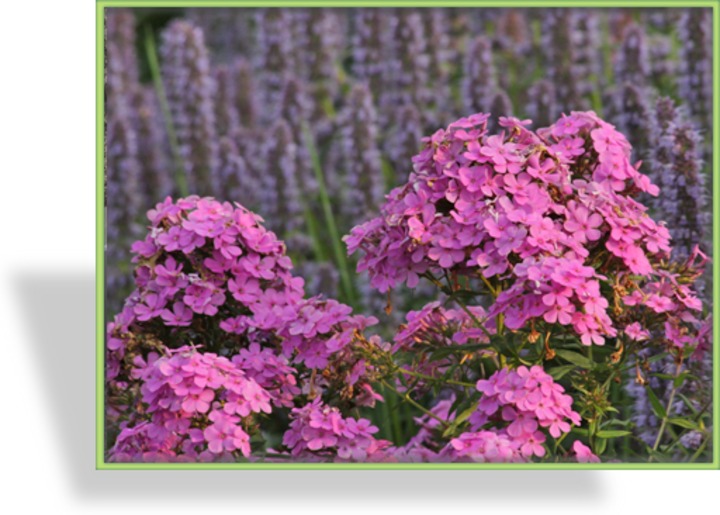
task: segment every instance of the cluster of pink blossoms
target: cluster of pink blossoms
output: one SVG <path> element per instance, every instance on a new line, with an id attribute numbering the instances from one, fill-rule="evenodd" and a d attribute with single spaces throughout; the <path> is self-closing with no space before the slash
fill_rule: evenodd
<path id="1" fill-rule="evenodd" d="M 127 369 L 120 371 L 128 349 L 133 347 L 135 334 L 154 334 L 171 348 L 194 343 L 232 355 L 246 348 L 263 349 L 264 360 L 270 359 L 269 352 L 305 366 L 318 369 L 326 368 L 338 352 L 351 344 L 354 332 L 376 323 L 373 317 L 351 316 L 351 308 L 335 301 L 316 297 L 305 300 L 302 279 L 291 275 L 292 262 L 285 254 L 285 245 L 260 224 L 261 218 L 241 207 L 193 196 L 174 202 L 169 198 L 148 213 L 151 225 L 147 238 L 133 245 L 137 289 L 127 300 L 122 311 L 108 327 L 108 377 L 113 383 L 123 371 L 119 386 L 129 379 Z M 203 341 L 193 339 L 196 334 L 203 334 Z M 206 335 L 212 333 L 212 346 Z"/>
<path id="2" fill-rule="evenodd" d="M 442 433 L 441 420 L 450 423 L 456 418 L 456 413 L 450 410 L 455 401 L 455 396 L 437 403 L 429 415 L 416 419 L 421 431 L 403 447 L 393 450 L 393 457 L 403 461 L 424 461 L 521 462 L 530 461 L 534 456 L 542 457 L 546 454 L 544 429 L 555 439 L 571 431 L 571 424 L 580 425 L 581 421 L 580 415 L 572 410 L 572 397 L 564 393 L 563 387 L 555 382 L 540 366 L 527 367 L 521 366 L 516 369 L 502 368 L 488 378 L 477 381 L 477 389 L 482 395 L 475 410 L 467 419 L 467 430 L 446 443 L 438 436 Z"/>
<path id="3" fill-rule="evenodd" d="M 246 457 L 250 456 L 250 439 L 241 422 L 254 413 L 271 413 L 271 405 L 288 406 L 287 400 L 273 396 L 228 359 L 212 353 L 200 353 L 195 348 L 186 347 L 168 352 L 168 356 L 151 355 L 147 364 L 136 369 L 135 374 L 142 382 L 142 400 L 151 416 L 150 420 L 122 430 L 110 455 L 112 461 L 174 461 L 180 456 L 185 460 L 192 459 L 202 461 L 225 460 L 234 461 L 233 451 Z"/>
<path id="4" fill-rule="evenodd" d="M 531 319 L 569 327 L 585 345 L 601 345 L 619 332 L 609 310 L 610 304 L 600 286 L 611 283 L 620 274 L 647 279 L 656 276 L 660 260 L 670 255 L 669 230 L 649 217 L 644 206 L 631 197 L 641 192 L 657 196 L 659 190 L 629 161 L 631 148 L 624 136 L 591 112 L 573 112 L 548 128 L 534 132 L 524 127 L 530 122 L 500 117 L 501 134 L 488 134 L 486 113 L 461 119 L 426 139 L 424 149 L 413 158 L 414 170 L 407 183 L 391 192 L 380 216 L 354 228 L 346 240 L 350 253 L 361 251 L 358 271 L 369 271 L 373 286 L 384 292 L 403 282 L 413 288 L 424 274 L 440 277 L 448 273 L 493 280 L 506 285 L 488 311 L 490 318 L 502 313 L 508 329 L 523 329 Z M 694 310 L 695 297 L 690 293 L 684 296 Z M 652 309 L 655 297 L 642 296 L 641 302 L 649 302 Z"/>
<path id="5" fill-rule="evenodd" d="M 376 440 L 372 435 L 379 430 L 366 419 L 344 418 L 337 408 L 324 405 L 319 398 L 301 408 L 292 409 L 290 416 L 292 420 L 288 431 L 284 434 L 283 444 L 289 448 L 292 456 L 303 461 L 325 461 L 329 458 L 336 461 L 352 461 L 356 462 L 377 461 L 385 461 L 390 459 L 385 450 L 392 444 L 385 440 Z"/>
<path id="6" fill-rule="evenodd" d="M 304 299 L 303 280 L 291 274 L 292 263 L 285 253 L 285 245 L 261 225 L 261 218 L 239 206 L 194 196 L 173 201 L 169 198 L 147 214 L 152 225 L 146 238 L 133 245 L 136 288 L 108 328 L 106 368 L 109 391 L 108 415 L 121 431 L 111 455 L 116 460 L 229 459 L 235 450 L 246 457 L 249 452 L 248 433 L 253 413 L 269 413 L 275 407 L 292 408 L 306 396 L 312 399 L 329 390 L 342 389 L 342 400 L 355 406 L 371 406 L 381 398 L 371 387 L 373 368 L 356 349 L 355 335 L 376 322 L 373 317 L 352 316 L 350 308 L 333 300 L 319 297 Z M 383 345 L 377 337 L 363 340 L 363 345 Z M 141 402 L 146 406 L 141 412 L 129 409 Z M 233 386 L 217 381 L 229 377 Z M 167 375 L 179 362 L 180 371 Z M 215 382 L 204 384 L 209 373 Z M 158 354 L 166 357 L 153 361 Z"/>
<path id="7" fill-rule="evenodd" d="M 581 421 L 580 415 L 572 410 L 572 397 L 564 393 L 564 388 L 553 380 L 540 366 L 527 367 L 521 366 L 514 370 L 500 369 L 487 379 L 482 379 L 477 382 L 477 388 L 483 395 L 480 400 L 477 409 L 469 419 L 471 430 L 485 427 L 488 423 L 499 424 L 501 428 L 500 433 L 512 442 L 512 447 L 518 450 L 522 457 L 528 458 L 534 455 L 540 457 L 544 456 L 545 450 L 542 445 L 546 437 L 540 429 L 546 429 L 552 437 L 557 438 L 571 430 L 570 424 L 580 425 Z"/>

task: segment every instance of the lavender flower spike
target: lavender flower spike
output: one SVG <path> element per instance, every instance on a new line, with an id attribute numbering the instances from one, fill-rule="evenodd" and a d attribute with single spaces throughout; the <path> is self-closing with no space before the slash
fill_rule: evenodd
<path id="1" fill-rule="evenodd" d="M 492 55 L 492 41 L 484 36 L 478 36 L 470 44 L 465 57 L 463 78 L 461 88 L 461 94 L 465 112 L 472 113 L 486 111 L 491 99 L 497 88 L 497 77 Z"/>
<path id="2" fill-rule="evenodd" d="M 350 93 L 348 104 L 340 115 L 343 161 L 345 166 L 346 196 L 342 205 L 342 210 L 348 222 L 365 218 L 376 212 L 382 200 L 384 188 L 380 155 L 377 144 L 377 125 L 376 116 L 369 89 L 363 85 L 356 85 Z"/>
<path id="3" fill-rule="evenodd" d="M 712 126 L 712 82 L 712 11 L 708 8 L 693 8 L 684 10 L 678 25 L 678 37 L 684 43 L 680 48 L 680 66 L 678 78 L 678 91 L 680 96 L 689 107 L 692 115 L 698 119 L 705 130 L 710 130 Z"/>
<path id="4" fill-rule="evenodd" d="M 171 23 L 162 36 L 161 54 L 163 80 L 182 159 L 191 192 L 201 195 L 211 195 L 220 189 L 218 177 L 218 150 L 213 101 L 214 86 L 210 71 L 209 59 L 202 31 L 188 22 L 178 20 Z"/>

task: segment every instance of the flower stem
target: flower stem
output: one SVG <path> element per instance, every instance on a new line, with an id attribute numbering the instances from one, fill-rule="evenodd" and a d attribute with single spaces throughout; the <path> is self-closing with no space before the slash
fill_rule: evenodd
<path id="1" fill-rule="evenodd" d="M 397 390 L 392 386 L 384 380 L 381 380 L 382 384 L 388 389 L 396 393 L 400 397 L 407 402 L 427 415 L 441 423 L 446 429 L 450 425 L 444 420 L 433 413 L 411 398 L 407 392 L 403 394 Z"/>
<path id="2" fill-rule="evenodd" d="M 673 386 L 670 393 L 665 411 L 665 415 L 662 419 L 657 437 L 652 448 L 653 451 L 657 451 L 664 432 L 666 427 L 667 423 L 677 390 L 674 380 L 673 380 Z M 674 376 L 675 380 L 680 375 L 682 367 L 682 360 L 678 360 Z M 652 461 L 653 456 L 651 455 L 648 461 Z"/>
<path id="3" fill-rule="evenodd" d="M 475 384 L 447 379 L 439 378 L 427 375 L 407 369 L 400 367 L 396 370 L 407 375 L 436 382 L 443 382 L 449 384 L 471 388 L 475 388 Z"/>

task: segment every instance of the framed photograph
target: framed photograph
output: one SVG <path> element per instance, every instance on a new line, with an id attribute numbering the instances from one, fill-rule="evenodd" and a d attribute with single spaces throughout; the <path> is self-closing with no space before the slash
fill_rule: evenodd
<path id="1" fill-rule="evenodd" d="M 97 469 L 718 469 L 719 376 L 713 296 L 718 296 L 717 235 L 712 206 L 717 197 L 718 141 L 718 3 L 713 1 L 657 2 L 368 1 L 346 2 L 154 1 L 106 0 L 97 2 L 97 181 L 98 211 Z"/>

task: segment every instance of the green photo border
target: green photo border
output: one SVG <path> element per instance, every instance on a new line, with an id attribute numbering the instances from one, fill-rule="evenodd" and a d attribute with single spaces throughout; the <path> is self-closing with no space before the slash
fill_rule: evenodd
<path id="1" fill-rule="evenodd" d="M 262 2 L 237 0 L 97 0 L 96 6 L 96 268 L 96 470 L 317 470 L 443 470 L 476 469 L 507 470 L 646 470 L 715 470 L 720 469 L 720 327 L 717 322 L 720 318 L 720 304 L 713 302 L 713 436 L 713 461 L 709 463 L 601 463 L 597 464 L 547 463 L 512 464 L 466 463 L 179 463 L 106 463 L 104 459 L 105 411 L 104 403 L 105 345 L 104 297 L 105 282 L 104 244 L 105 240 L 104 179 L 104 9 L 116 7 L 376 7 L 531 7 L 678 8 L 711 8 L 713 13 L 713 92 L 720 90 L 720 39 L 718 35 L 720 23 L 720 0 L 693 0 L 687 1 L 655 0 L 632 0 L 628 1 L 594 0 L 585 1 L 571 0 L 485 0 L 348 0 L 344 1 L 320 0 L 267 0 Z M 720 172 L 720 105 L 713 101 L 713 149 L 713 169 Z M 720 245 L 720 233 L 717 222 L 720 212 L 720 181 L 713 179 L 713 246 L 716 252 Z M 720 263 L 717 258 L 713 262 L 713 300 L 720 301 Z"/>

